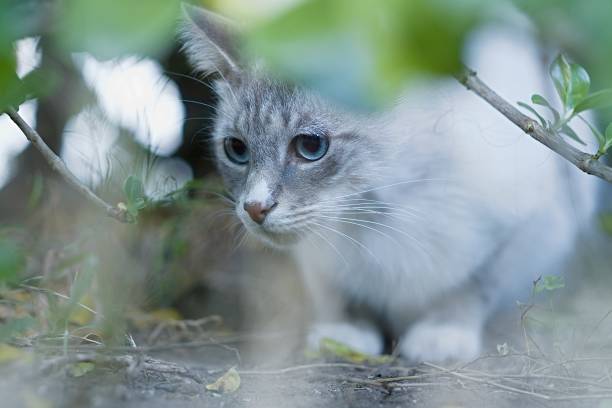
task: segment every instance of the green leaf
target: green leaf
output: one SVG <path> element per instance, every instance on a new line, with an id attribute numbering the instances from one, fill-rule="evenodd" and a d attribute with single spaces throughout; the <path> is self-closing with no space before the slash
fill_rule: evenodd
<path id="1" fill-rule="evenodd" d="M 590 87 L 590 78 L 586 70 L 581 66 L 575 63 L 569 63 L 562 53 L 552 63 L 550 69 L 550 74 L 552 78 L 558 94 L 563 104 L 566 109 L 572 109 L 588 95 Z"/>
<path id="2" fill-rule="evenodd" d="M 609 213 L 601 215 L 600 220 L 600 224 L 603 231 L 607 234 L 611 236 L 612 236 L 612 213 Z"/>
<path id="3" fill-rule="evenodd" d="M 95 364 L 92 362 L 79 362 L 71 365 L 67 367 L 68 374 L 73 377 L 81 377 L 95 369 Z"/>
<path id="4" fill-rule="evenodd" d="M 571 79 L 567 103 L 569 107 L 574 108 L 576 104 L 580 102 L 588 95 L 590 88 L 590 78 L 586 70 L 581 66 L 575 63 L 570 64 L 571 75 Z"/>
<path id="5" fill-rule="evenodd" d="M 2 57 L 0 55 L 0 88 L 2 91 L 0 94 L 0 113 L 10 107 L 17 108 L 26 101 L 49 93 L 57 83 L 57 78 L 52 72 L 38 68 L 28 74 L 20 79 L 15 72 L 8 73 L 4 73 Z"/>
<path id="6" fill-rule="evenodd" d="M 610 148 L 612 148 L 612 123 L 610 123 L 607 127 L 604 134 L 604 139 L 603 144 L 601 144 L 599 148 L 599 153 L 600 151 L 602 155 L 603 154 L 607 153 Z"/>
<path id="7" fill-rule="evenodd" d="M 140 210 L 146 207 L 147 203 L 147 199 L 145 195 L 143 182 L 138 178 L 134 176 L 130 175 L 124 182 L 124 192 L 126 196 L 127 203 L 126 204 L 127 211 L 133 218 L 137 217 Z"/>
<path id="8" fill-rule="evenodd" d="M 543 277 L 536 283 L 535 288 L 535 292 L 538 293 L 545 291 L 553 291 L 559 289 L 566 287 L 565 286 L 564 280 L 562 276 L 552 275 L 548 275 Z"/>
<path id="9" fill-rule="evenodd" d="M 25 267 L 25 255 L 20 247 L 13 241 L 7 238 L 0 237 L 0 283 L 14 283 L 18 280 L 19 276 Z"/>
<path id="10" fill-rule="evenodd" d="M 550 74 L 553 80 L 554 85 L 561 100 L 565 107 L 567 105 L 568 95 L 570 90 L 572 74 L 570 65 L 567 61 L 563 54 L 559 54 L 550 67 Z"/>
<path id="11" fill-rule="evenodd" d="M 566 124 L 561 127 L 560 131 L 561 133 L 566 135 L 569 137 L 573 140 L 586 147 L 586 143 L 580 139 L 580 137 L 576 134 L 574 130 Z"/>
<path id="12" fill-rule="evenodd" d="M 532 103 L 542 106 L 546 107 L 552 111 L 555 121 L 555 122 L 559 122 L 560 118 L 560 115 L 558 111 L 554 108 L 552 106 L 544 97 L 538 94 L 534 94 L 531 98 Z"/>
<path id="13" fill-rule="evenodd" d="M 518 101 L 517 104 L 521 107 L 527 110 L 531 113 L 537 117 L 543 127 L 548 128 L 547 123 L 545 119 L 533 108 L 529 105 L 523 102 Z"/>
<path id="14" fill-rule="evenodd" d="M 126 179 L 124 183 L 124 192 L 129 203 L 134 203 L 139 201 L 144 200 L 145 196 L 144 191 L 144 186 L 141 180 L 135 176 L 130 175 Z"/>
<path id="15" fill-rule="evenodd" d="M 588 110 L 592 109 L 596 109 L 607 108 L 612 106 L 612 89 L 606 89 L 604 90 L 598 91 L 586 97 L 575 106 L 574 111 L 575 113 L 579 113 Z"/>

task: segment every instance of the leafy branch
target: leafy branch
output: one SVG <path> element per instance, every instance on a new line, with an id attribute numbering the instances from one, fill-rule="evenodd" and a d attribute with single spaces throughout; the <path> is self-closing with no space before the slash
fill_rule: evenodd
<path id="1" fill-rule="evenodd" d="M 455 78 L 468 89 L 490 104 L 494 108 L 526 133 L 558 154 L 586 173 L 593 175 L 612 183 L 612 168 L 597 160 L 612 146 L 612 129 L 609 125 L 604 135 L 588 124 L 600 143 L 599 150 L 594 156 L 581 151 L 567 142 L 560 134 L 565 134 L 580 141 L 568 124 L 571 119 L 577 116 L 584 120 L 579 114 L 585 110 L 612 105 L 612 98 L 608 98 L 612 91 L 601 91 L 589 95 L 590 81 L 586 79 L 588 74 L 576 64 L 568 64 L 565 58 L 555 60 L 551 69 L 551 75 L 563 103 L 564 110 L 560 113 L 551 106 L 543 97 L 536 95 L 531 98 L 552 110 L 555 120 L 551 122 L 544 119 L 537 111 L 527 104 L 521 103 L 520 106 L 526 108 L 538 118 L 539 122 L 524 114 L 500 96 L 480 79 L 474 71 L 466 68 Z"/>
<path id="2" fill-rule="evenodd" d="M 115 207 L 109 204 L 99 197 L 88 187 L 78 180 L 65 164 L 47 145 L 39 134 L 31 127 L 26 122 L 13 108 L 9 108 L 4 111 L 19 128 L 25 136 L 42 155 L 52 169 L 97 207 L 102 209 L 109 216 L 121 222 L 127 223 L 133 220 L 129 210 L 120 206 Z"/>
<path id="3" fill-rule="evenodd" d="M 554 119 L 552 122 L 543 118 L 534 108 L 523 102 L 518 102 L 519 105 L 536 116 L 544 128 L 553 133 L 558 133 L 569 137 L 580 144 L 586 145 L 569 125 L 570 121 L 577 117 L 587 125 L 599 143 L 598 152 L 592 157 L 597 160 L 607 152 L 612 146 L 612 122 L 606 129 L 603 134 L 580 114 L 588 110 L 608 107 L 612 106 L 612 89 L 606 89 L 590 94 L 590 77 L 586 70 L 578 64 L 569 62 L 561 53 L 551 64 L 549 71 L 558 95 L 562 104 L 561 112 L 554 108 L 551 103 L 542 96 L 537 94 L 532 95 L 531 100 L 533 104 L 545 107 L 551 111 Z"/>

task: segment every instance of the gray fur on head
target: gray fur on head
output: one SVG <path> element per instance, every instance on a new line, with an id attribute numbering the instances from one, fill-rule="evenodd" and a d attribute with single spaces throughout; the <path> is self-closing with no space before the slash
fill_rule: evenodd
<path id="1" fill-rule="evenodd" d="M 215 81 L 215 89 L 219 97 L 213 135 L 214 149 L 219 170 L 236 202 L 237 213 L 249 230 L 269 244 L 278 246 L 295 241 L 309 220 L 302 218 L 303 209 L 366 185 L 376 169 L 382 165 L 382 139 L 377 141 L 361 131 L 358 121 L 346 113 L 335 110 L 315 94 L 291 84 L 274 79 L 257 69 L 239 69 L 236 64 L 237 58 L 232 57 L 234 46 L 227 42 L 231 37 L 217 31 L 219 18 L 213 14 L 188 6 L 188 17 L 181 31 L 187 54 L 193 65 L 204 74 L 219 73 L 221 77 Z M 300 134 L 312 134 L 326 137 L 329 141 L 329 149 L 322 159 L 312 162 L 296 157 L 291 141 Z M 262 225 L 257 225 L 247 216 L 242 208 L 246 199 L 259 194 L 263 191 L 278 204 Z M 250 150 L 251 159 L 249 165 L 237 165 L 230 161 L 224 152 L 223 142 L 228 136 L 243 140 Z"/>

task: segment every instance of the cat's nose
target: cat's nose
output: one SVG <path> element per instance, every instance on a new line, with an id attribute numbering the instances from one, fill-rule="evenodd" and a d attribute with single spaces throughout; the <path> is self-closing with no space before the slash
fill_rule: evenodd
<path id="1" fill-rule="evenodd" d="M 262 224 L 265 219 L 267 215 L 277 204 L 276 202 L 266 203 L 262 203 L 258 201 L 249 201 L 244 203 L 243 207 L 245 211 L 249 214 L 250 218 L 258 224 Z"/>

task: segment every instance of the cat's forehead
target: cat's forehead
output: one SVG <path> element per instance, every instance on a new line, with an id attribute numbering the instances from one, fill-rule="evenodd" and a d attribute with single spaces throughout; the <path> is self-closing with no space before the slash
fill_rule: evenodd
<path id="1" fill-rule="evenodd" d="M 242 79 L 239 83 L 224 83 L 219 85 L 220 102 L 218 118 L 221 126 L 221 136 L 231 134 L 247 139 L 256 137 L 265 138 L 292 137 L 294 132 L 307 132 L 318 133 L 323 132 L 328 125 L 326 116 L 316 97 L 295 86 L 265 78 L 256 77 Z"/>

